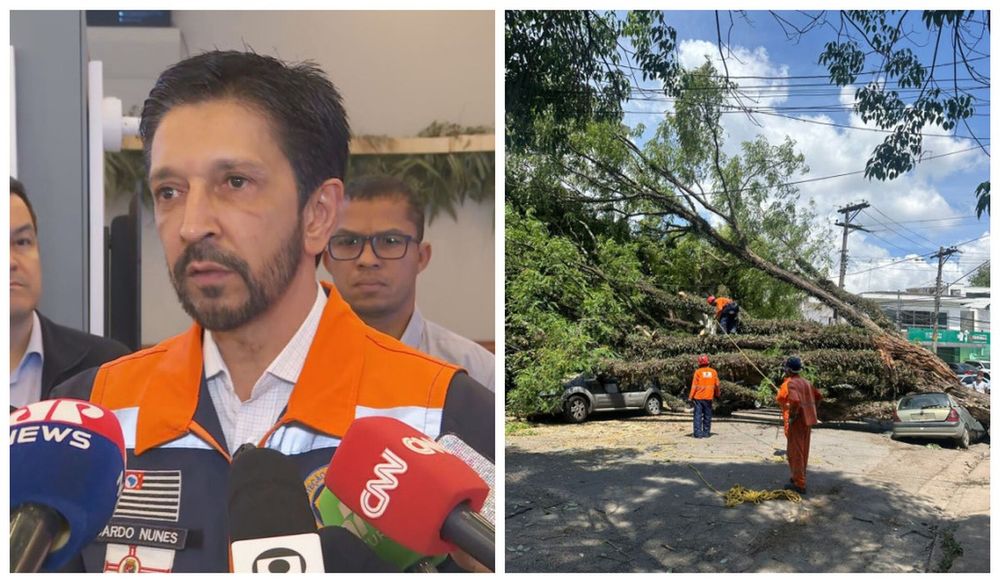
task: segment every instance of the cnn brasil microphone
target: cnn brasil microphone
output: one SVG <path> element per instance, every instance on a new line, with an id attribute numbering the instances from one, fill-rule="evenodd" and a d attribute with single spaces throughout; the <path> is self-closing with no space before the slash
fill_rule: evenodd
<path id="1" fill-rule="evenodd" d="M 10 558 L 11 572 L 53 571 L 61 567 L 97 536 L 111 518 L 122 488 L 125 465 L 125 448 L 121 427 L 113 412 L 103 407 L 77 399 L 54 399 L 30 404 L 10 413 Z"/>
<path id="2" fill-rule="evenodd" d="M 495 564 L 494 528 L 477 513 L 489 493 L 489 487 L 470 467 L 422 433 L 398 420 L 382 417 L 369 417 L 356 420 L 348 429 L 333 457 L 326 475 L 326 486 L 341 501 L 391 539 L 424 555 L 433 555 L 461 549 L 493 571 Z"/>
<path id="3" fill-rule="evenodd" d="M 228 497 L 228 509 L 233 573 L 283 572 L 325 573 L 321 542 L 304 484 L 294 463 L 278 451 L 262 448 L 242 451 L 234 458 L 231 470 Z"/>

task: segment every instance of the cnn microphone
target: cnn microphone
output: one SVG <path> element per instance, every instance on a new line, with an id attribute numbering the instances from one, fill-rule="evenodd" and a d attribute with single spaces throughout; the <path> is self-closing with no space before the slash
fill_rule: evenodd
<path id="1" fill-rule="evenodd" d="M 320 518 L 321 523 L 326 527 L 339 527 L 350 532 L 354 536 L 365 543 L 380 559 L 394 566 L 398 571 L 409 572 L 419 563 L 426 559 L 423 555 L 408 548 L 391 539 L 368 522 L 361 516 L 341 501 L 326 486 L 321 486 L 318 494 L 315 498 L 314 506 Z M 447 554 L 429 558 L 433 562 L 438 563 L 447 559 Z"/>
<path id="2" fill-rule="evenodd" d="M 316 531 L 316 523 L 302 479 L 294 463 L 281 453 L 270 449 L 245 449 L 233 460 L 228 495 L 228 507 L 233 573 L 325 573 L 320 537 Z"/>
<path id="3" fill-rule="evenodd" d="M 489 487 L 470 467 L 422 433 L 395 419 L 382 417 L 369 417 L 356 420 L 348 429 L 334 455 L 326 475 L 326 486 L 341 501 L 391 539 L 424 555 L 435 555 L 460 549 L 493 571 L 495 564 L 494 527 L 477 513 L 489 494 Z"/>
<path id="4" fill-rule="evenodd" d="M 121 427 L 113 412 L 103 407 L 77 399 L 55 399 L 29 404 L 10 413 L 10 572 L 54 571 L 60 568 L 96 537 L 112 516 L 122 488 L 125 465 L 125 447 Z"/>

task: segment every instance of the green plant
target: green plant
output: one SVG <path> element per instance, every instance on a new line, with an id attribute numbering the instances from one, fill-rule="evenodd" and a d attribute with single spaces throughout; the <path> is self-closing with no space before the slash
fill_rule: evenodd
<path id="1" fill-rule="evenodd" d="M 476 202 L 490 201 L 495 195 L 495 168 L 494 151 L 444 154 L 367 154 L 350 156 L 347 177 L 377 174 L 387 174 L 400 178 L 410 184 L 425 203 L 429 224 L 443 211 L 453 218 L 457 217 L 457 210 L 467 199 Z M 105 153 L 105 191 L 109 202 L 140 193 L 143 204 L 150 206 L 151 202 L 142 151 L 136 150 Z M 435 121 L 419 133 L 417 137 L 438 137 L 492 133 L 493 129 L 485 126 L 464 127 L 452 123 Z M 356 139 L 377 143 L 388 138 L 373 136 L 361 136 Z"/>
<path id="2" fill-rule="evenodd" d="M 457 217 L 457 210 L 467 199 L 476 202 L 491 200 L 494 196 L 495 170 L 494 152 L 470 152 L 466 153 L 431 154 L 368 154 L 351 156 L 348 165 L 348 177 L 381 174 L 394 176 L 407 182 L 425 203 L 429 223 L 443 211 L 453 218 Z M 484 126 L 464 127 L 455 124 L 435 121 L 419 133 L 417 137 L 437 137 L 492 133 L 493 129 Z M 382 138 L 365 136 L 357 138 L 377 143 Z"/>

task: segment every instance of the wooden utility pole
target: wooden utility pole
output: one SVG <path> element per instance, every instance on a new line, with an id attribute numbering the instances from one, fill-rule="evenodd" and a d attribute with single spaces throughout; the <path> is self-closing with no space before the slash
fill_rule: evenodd
<path id="1" fill-rule="evenodd" d="M 942 272 L 943 266 L 949 256 L 958 252 L 956 247 L 948 247 L 950 248 L 939 247 L 939 252 L 931 256 L 933 258 L 938 258 L 938 265 L 936 283 L 934 293 L 934 308 L 932 316 L 933 320 L 932 345 L 931 352 L 937 355 L 938 335 L 938 314 L 940 306 L 941 289 L 942 281 Z"/>
<path id="2" fill-rule="evenodd" d="M 860 225 L 853 224 L 852 222 L 861 211 L 870 206 L 865 200 L 861 202 L 844 207 L 837 210 L 837 212 L 843 214 L 844 218 L 843 222 L 838 221 L 834 224 L 844 227 L 843 234 L 841 256 L 840 262 L 839 287 L 844 289 L 848 256 L 847 245 L 849 232 L 853 229 L 867 232 L 871 232 Z M 839 317 L 835 311 L 834 315 L 835 321 L 839 321 Z"/>

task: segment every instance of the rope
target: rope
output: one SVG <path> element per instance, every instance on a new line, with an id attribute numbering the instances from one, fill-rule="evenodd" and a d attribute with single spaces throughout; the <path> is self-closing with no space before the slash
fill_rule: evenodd
<path id="1" fill-rule="evenodd" d="M 727 491 L 723 493 L 709 483 L 697 468 L 690 464 L 687 464 L 709 488 L 718 494 L 723 497 L 726 507 L 734 507 L 745 502 L 750 502 L 756 504 L 765 501 L 779 499 L 785 499 L 796 503 L 800 503 L 802 499 L 800 495 L 794 491 L 785 489 L 779 490 L 752 490 L 745 488 L 739 484 L 736 484 Z"/>
<path id="2" fill-rule="evenodd" d="M 722 332 L 722 333 L 734 346 L 740 354 L 750 365 L 756 371 L 775 389 L 775 394 L 779 393 L 780 389 L 770 378 L 770 377 L 761 371 L 754 363 L 742 350 L 736 342 L 730 337 L 731 335 L 722 326 L 720 321 L 713 319 Z M 778 430 L 776 427 L 776 432 L 775 439 L 778 439 Z"/>

